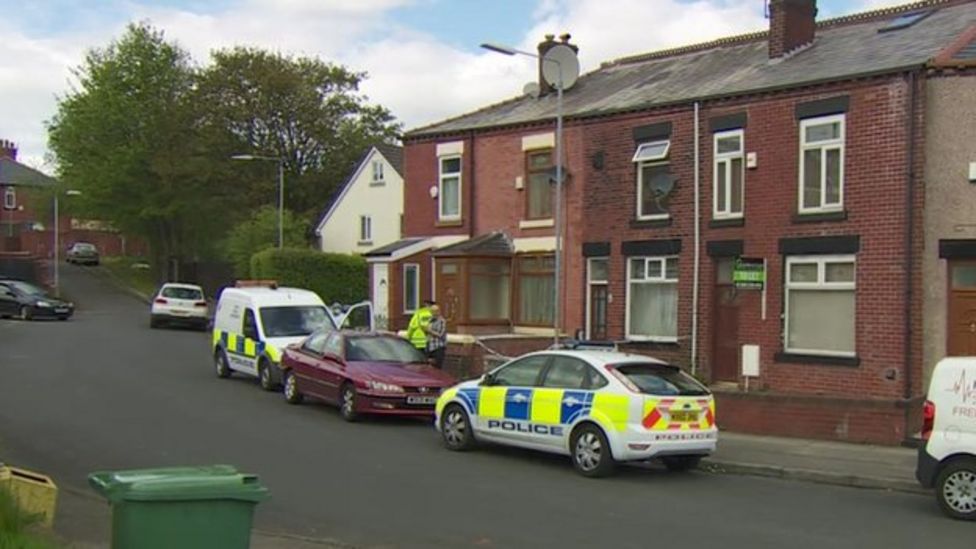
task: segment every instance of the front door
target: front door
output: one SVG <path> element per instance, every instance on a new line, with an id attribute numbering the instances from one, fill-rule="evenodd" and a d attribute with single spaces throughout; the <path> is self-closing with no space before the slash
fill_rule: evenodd
<path id="1" fill-rule="evenodd" d="M 389 328 L 389 264 L 385 263 L 374 263 L 372 266 L 372 301 L 374 326 L 379 330 L 385 330 Z"/>
<path id="2" fill-rule="evenodd" d="M 460 263 L 452 260 L 442 260 L 438 259 L 436 263 L 437 268 L 436 281 L 436 294 L 435 299 L 440 306 L 442 314 L 446 321 L 448 332 L 455 332 L 457 323 L 461 319 L 462 289 L 460 273 Z"/>
<path id="3" fill-rule="evenodd" d="M 712 371 L 713 381 L 733 382 L 738 380 L 740 358 L 738 336 L 738 320 L 739 316 L 737 291 L 732 281 L 732 275 L 734 259 L 730 258 L 717 258 L 715 262 L 716 272 L 712 328 L 713 336 Z"/>
<path id="4" fill-rule="evenodd" d="M 947 356 L 976 356 L 976 262 L 952 261 L 949 265 L 949 290 L 947 344 Z"/>
<path id="5" fill-rule="evenodd" d="M 587 262 L 587 326 L 586 337 L 590 340 L 607 340 L 607 309 L 609 292 L 608 287 L 608 268 L 609 262 L 607 258 L 590 258 Z"/>

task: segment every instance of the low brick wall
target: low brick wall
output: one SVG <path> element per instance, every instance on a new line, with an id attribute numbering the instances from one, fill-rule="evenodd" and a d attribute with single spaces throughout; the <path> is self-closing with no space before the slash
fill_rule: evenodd
<path id="1" fill-rule="evenodd" d="M 484 372 L 499 364 L 501 360 L 494 353 L 507 357 L 515 357 L 523 354 L 548 348 L 552 343 L 552 337 L 534 337 L 514 335 L 510 336 L 485 338 L 479 340 L 481 344 L 476 342 L 456 343 L 449 343 L 444 369 L 461 379 L 470 379 L 481 376 Z M 487 351 L 486 347 L 495 353 Z"/>

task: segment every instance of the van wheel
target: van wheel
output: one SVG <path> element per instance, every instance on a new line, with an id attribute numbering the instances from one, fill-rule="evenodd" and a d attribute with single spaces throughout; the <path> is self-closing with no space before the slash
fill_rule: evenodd
<path id="1" fill-rule="evenodd" d="M 263 359 L 259 362 L 258 371 L 259 383 L 262 389 L 266 391 L 273 391 L 277 388 L 272 376 L 271 365 L 267 360 Z"/>
<path id="2" fill-rule="evenodd" d="M 473 448 L 475 442 L 471 424 L 468 415 L 460 405 L 452 404 L 445 408 L 441 416 L 440 430 L 443 442 L 446 448 L 455 451 L 464 451 Z"/>
<path id="3" fill-rule="evenodd" d="M 667 456 L 661 458 L 662 462 L 669 471 L 676 472 L 684 472 L 697 468 L 701 460 L 701 456 Z"/>
<path id="4" fill-rule="evenodd" d="M 357 394 L 355 388 L 352 384 L 347 382 L 342 387 L 340 391 L 340 414 L 343 419 L 349 422 L 354 422 L 358 420 L 359 416 L 355 409 L 356 407 Z"/>
<path id="5" fill-rule="evenodd" d="M 588 477 L 604 477 L 612 474 L 615 464 L 608 441 L 602 430 L 593 424 L 582 424 L 572 433 L 570 448 L 571 458 L 574 466 L 579 473 Z"/>
<path id="6" fill-rule="evenodd" d="M 944 467 L 937 478 L 936 487 L 936 497 L 941 508 L 950 517 L 963 520 L 976 520 L 976 459 L 967 458 L 952 461 Z"/>
<path id="7" fill-rule="evenodd" d="M 300 391 L 298 390 L 296 377 L 290 369 L 283 372 L 284 382 L 284 388 L 283 393 L 287 402 L 291 404 L 300 404 L 304 398 Z"/>
<path id="8" fill-rule="evenodd" d="M 229 378 L 232 372 L 228 365 L 226 355 L 223 351 L 218 349 L 214 356 L 215 370 L 218 378 Z"/>

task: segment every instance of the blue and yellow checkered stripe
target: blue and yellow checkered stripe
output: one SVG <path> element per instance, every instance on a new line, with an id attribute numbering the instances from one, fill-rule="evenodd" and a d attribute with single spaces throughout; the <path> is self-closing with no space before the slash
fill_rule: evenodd
<path id="1" fill-rule="evenodd" d="M 597 395 L 590 391 L 537 388 L 484 387 L 482 388 L 465 388 L 458 390 L 456 396 L 469 413 L 483 418 L 517 420 L 548 424 L 572 424 L 580 418 L 590 415 L 597 400 Z"/>
<path id="2" fill-rule="evenodd" d="M 230 353 L 251 358 L 256 358 L 264 354 L 266 350 L 270 350 L 263 341 L 258 341 L 236 334 L 218 330 L 213 330 L 213 346 L 215 347 L 219 345 Z"/>

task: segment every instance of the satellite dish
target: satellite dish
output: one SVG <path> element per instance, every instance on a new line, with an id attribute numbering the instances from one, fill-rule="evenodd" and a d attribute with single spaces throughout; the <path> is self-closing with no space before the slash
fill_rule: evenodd
<path id="1" fill-rule="evenodd" d="M 529 95 L 533 97 L 539 97 L 541 89 L 539 84 L 533 81 L 525 84 L 523 88 L 523 95 Z"/>
<path id="2" fill-rule="evenodd" d="M 564 91 L 572 87 L 576 82 L 580 73 L 580 65 L 575 51 L 570 47 L 564 44 L 558 44 L 553 46 L 543 55 L 542 68 L 543 77 L 548 84 L 554 88 L 559 88 L 560 84 L 560 68 L 562 71 L 562 88 Z M 544 60 L 550 60 L 550 63 Z"/>

